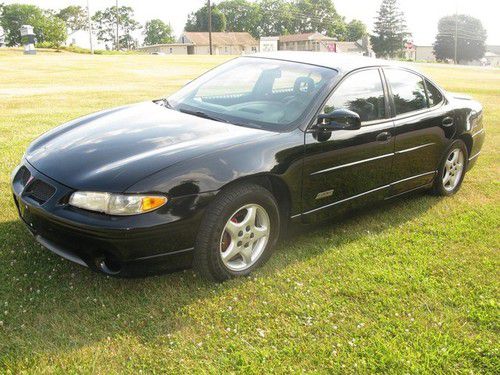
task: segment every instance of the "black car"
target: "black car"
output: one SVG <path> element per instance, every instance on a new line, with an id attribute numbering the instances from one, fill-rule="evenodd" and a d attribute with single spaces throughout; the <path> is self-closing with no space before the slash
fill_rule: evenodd
<path id="1" fill-rule="evenodd" d="M 236 58 L 199 77 L 168 98 L 106 110 L 69 122 L 46 133 L 31 144 L 12 176 L 12 190 L 19 214 L 38 242 L 50 250 L 73 261 L 110 275 L 131 276 L 150 271 L 183 268 L 193 265 L 205 277 L 221 280 L 249 273 L 268 259 L 279 236 L 290 221 L 305 223 L 327 218 L 367 202 L 391 198 L 418 189 L 429 189 L 440 195 L 452 195 L 459 189 L 466 171 L 477 161 L 484 139 L 481 104 L 468 97 L 447 93 L 425 76 L 409 68 L 386 61 L 328 53 L 283 52 Z"/>

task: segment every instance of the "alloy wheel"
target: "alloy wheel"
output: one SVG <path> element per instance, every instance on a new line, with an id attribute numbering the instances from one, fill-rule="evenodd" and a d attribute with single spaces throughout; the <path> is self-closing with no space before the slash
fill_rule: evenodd
<path id="1" fill-rule="evenodd" d="M 463 173 L 464 165 L 465 160 L 463 150 L 456 148 L 451 150 L 445 163 L 443 173 L 442 180 L 444 189 L 449 192 L 455 189 L 459 183 Z"/>
<path id="2" fill-rule="evenodd" d="M 240 208 L 230 217 L 225 226 L 220 239 L 220 254 L 222 261 L 226 267 L 232 271 L 244 271 L 256 263 L 264 251 L 268 242 L 270 235 L 270 219 L 268 214 L 264 208 L 256 204 L 249 204 Z"/>

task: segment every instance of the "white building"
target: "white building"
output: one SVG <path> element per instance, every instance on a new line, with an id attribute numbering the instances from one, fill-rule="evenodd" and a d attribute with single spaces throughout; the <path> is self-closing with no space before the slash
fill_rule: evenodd
<path id="1" fill-rule="evenodd" d="M 339 41 L 335 38 L 326 36 L 320 33 L 313 33 L 295 34 L 278 36 L 277 45 L 278 50 L 301 51 L 316 51 L 341 53 L 370 56 L 371 52 L 369 41 L 367 37 L 362 40 L 355 42 L 349 42 Z M 265 43 L 272 37 L 267 37 Z"/>
<path id="2" fill-rule="evenodd" d="M 260 39 L 259 48 L 260 52 L 274 52 L 278 51 L 278 45 L 279 37 L 261 37 Z"/>
<path id="3" fill-rule="evenodd" d="M 170 43 L 139 47 L 139 50 L 147 53 L 176 54 L 189 54 L 206 55 L 210 54 L 209 40 L 209 36 L 208 32 L 184 32 L 178 39 L 176 43 Z M 254 53 L 258 51 L 259 44 L 248 32 L 212 32 L 212 53 L 216 55 L 237 55 Z"/>

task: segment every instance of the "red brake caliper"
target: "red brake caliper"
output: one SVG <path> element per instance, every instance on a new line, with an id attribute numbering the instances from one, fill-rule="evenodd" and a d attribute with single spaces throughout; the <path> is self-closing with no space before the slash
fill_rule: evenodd
<path id="1" fill-rule="evenodd" d="M 231 241 L 230 235 L 226 232 L 225 231 L 222 241 L 222 251 L 225 251 L 228 247 Z M 235 216 L 237 215 L 235 215 L 229 220 L 234 223 L 238 223 L 238 221 Z"/>

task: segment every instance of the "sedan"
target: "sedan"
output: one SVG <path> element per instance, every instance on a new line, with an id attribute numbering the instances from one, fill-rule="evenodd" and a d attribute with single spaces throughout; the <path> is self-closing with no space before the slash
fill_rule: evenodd
<path id="1" fill-rule="evenodd" d="M 223 64 L 194 80 L 169 97 L 106 110 L 73 120 L 42 135 L 31 144 L 12 175 L 13 198 L 22 220 L 38 242 L 56 254 L 94 270 L 115 276 L 132 276 L 193 266 L 201 276 L 218 281 L 248 274 L 265 262 L 289 223 L 310 223 L 335 217 L 347 210 L 421 189 L 443 196 L 453 195 L 459 190 L 466 172 L 476 164 L 485 137 L 482 106 L 468 96 L 446 92 L 430 79 L 409 67 L 392 62 L 330 53 L 302 52 L 280 52 L 240 57 Z"/>

